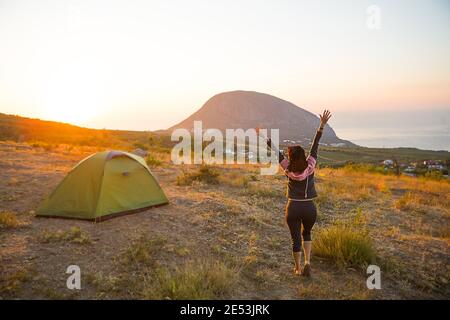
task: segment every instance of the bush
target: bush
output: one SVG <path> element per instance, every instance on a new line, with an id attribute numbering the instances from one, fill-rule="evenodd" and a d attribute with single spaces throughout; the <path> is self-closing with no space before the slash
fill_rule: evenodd
<path id="1" fill-rule="evenodd" d="M 249 177 L 241 172 L 232 172 L 225 175 L 220 176 L 219 179 L 221 183 L 234 187 L 246 187 L 249 185 L 250 179 Z"/>
<path id="2" fill-rule="evenodd" d="M 443 179 L 443 173 L 440 171 L 435 170 L 433 171 L 429 171 L 424 174 L 424 177 L 428 179 L 435 180 L 437 180 L 438 181 Z"/>
<path id="3" fill-rule="evenodd" d="M 162 162 L 161 160 L 157 159 L 150 154 L 149 154 L 146 159 L 147 166 L 148 165 L 154 167 L 159 166 L 163 163 Z"/>
<path id="4" fill-rule="evenodd" d="M 44 150 L 49 152 L 54 150 L 58 148 L 58 145 L 53 143 L 44 142 L 38 141 L 34 141 L 36 142 L 32 142 L 31 145 L 34 148 L 40 148 L 44 149 Z"/>
<path id="5" fill-rule="evenodd" d="M 404 195 L 396 200 L 395 199 L 394 206 L 396 209 L 404 211 L 413 210 L 415 207 L 414 203 L 415 203 L 412 193 L 409 192 Z"/>
<path id="6" fill-rule="evenodd" d="M 14 228 L 18 226 L 19 226 L 19 222 L 15 213 L 6 211 L 2 211 L 4 212 L 0 212 L 0 228 L 4 227 L 7 228 Z"/>
<path id="7" fill-rule="evenodd" d="M 219 172 L 211 167 L 207 165 L 201 165 L 197 171 L 189 173 L 184 170 L 181 175 L 177 177 L 177 185 L 191 185 L 195 181 L 201 182 L 209 184 L 219 184 Z"/>
<path id="8" fill-rule="evenodd" d="M 345 225 L 339 224 L 325 229 L 319 230 L 316 237 L 313 242 L 314 250 L 314 254 L 330 259 L 338 265 L 343 266 L 348 266 L 363 267 L 373 262 L 376 257 L 372 242 L 367 232 L 363 229 L 357 229 Z"/>

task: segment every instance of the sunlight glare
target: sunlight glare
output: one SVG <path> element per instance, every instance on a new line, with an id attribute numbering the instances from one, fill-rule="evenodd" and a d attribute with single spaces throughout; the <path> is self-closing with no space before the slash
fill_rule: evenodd
<path id="1" fill-rule="evenodd" d="M 102 90 L 100 90 L 99 85 L 95 80 L 79 70 L 71 70 L 70 72 L 58 73 L 58 77 L 52 77 L 47 83 L 44 97 L 44 101 L 46 117 L 51 120 L 73 123 L 79 125 L 83 125 L 94 117 L 99 114 L 102 104 Z"/>

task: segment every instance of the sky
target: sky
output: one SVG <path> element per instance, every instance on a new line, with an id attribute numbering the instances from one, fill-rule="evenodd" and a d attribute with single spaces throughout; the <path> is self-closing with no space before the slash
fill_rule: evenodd
<path id="1" fill-rule="evenodd" d="M 450 109 L 450 2 L 427 0 L 365 1 L 298 1 L 208 0 L 124 1 L 43 1 L 0 0 L 0 112 L 60 121 L 96 128 L 150 130 L 167 128 L 182 120 L 198 109 L 212 96 L 221 92 L 235 90 L 250 90 L 272 94 L 316 113 L 326 106 L 337 115 L 356 111 L 381 112 L 412 110 Z"/>

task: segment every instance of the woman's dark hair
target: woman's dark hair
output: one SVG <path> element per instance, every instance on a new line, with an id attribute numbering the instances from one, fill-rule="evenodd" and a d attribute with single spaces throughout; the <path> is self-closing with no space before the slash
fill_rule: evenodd
<path id="1" fill-rule="evenodd" d="M 296 146 L 292 146 L 288 147 L 288 154 L 289 164 L 287 168 L 289 172 L 303 172 L 307 167 L 308 166 L 304 149 L 301 146 L 297 145 Z"/>

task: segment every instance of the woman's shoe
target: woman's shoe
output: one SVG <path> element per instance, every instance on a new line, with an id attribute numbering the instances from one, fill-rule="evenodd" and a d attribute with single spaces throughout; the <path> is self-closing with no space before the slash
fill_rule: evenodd
<path id="1" fill-rule="evenodd" d="M 301 273 L 302 272 L 294 267 L 294 271 L 293 272 L 295 276 L 299 276 Z"/>
<path id="2" fill-rule="evenodd" d="M 307 264 L 305 264 L 301 273 L 302 276 L 307 277 L 311 277 L 311 267 L 309 263 Z"/>

